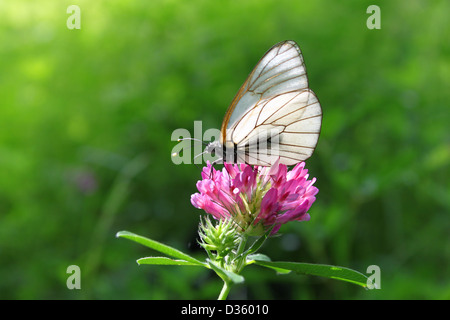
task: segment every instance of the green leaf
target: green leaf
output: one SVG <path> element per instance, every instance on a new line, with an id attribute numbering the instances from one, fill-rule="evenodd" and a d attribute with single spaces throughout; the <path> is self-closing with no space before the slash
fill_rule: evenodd
<path id="1" fill-rule="evenodd" d="M 157 265 L 185 265 L 196 266 L 200 266 L 199 264 L 190 262 L 185 260 L 177 260 L 165 257 L 144 257 L 146 258 L 141 258 L 136 261 L 140 265 L 144 264 Z"/>
<path id="2" fill-rule="evenodd" d="M 282 273 L 288 273 L 289 271 L 293 271 L 300 274 L 311 275 L 326 277 L 339 280 L 348 282 L 359 285 L 365 288 L 367 287 L 367 283 L 368 277 L 361 273 L 357 271 L 344 267 L 320 264 L 303 263 L 289 262 L 273 262 L 261 260 L 254 259 L 255 264 L 270 268 Z"/>
<path id="3" fill-rule="evenodd" d="M 153 240 L 147 238 L 127 231 L 121 231 L 116 234 L 116 237 L 120 237 L 128 239 L 136 242 L 150 248 L 165 254 L 169 256 L 190 262 L 196 265 L 207 266 L 206 264 L 170 246 L 163 244 L 157 241 Z"/>
<path id="4" fill-rule="evenodd" d="M 273 227 L 273 225 L 266 233 L 258 238 L 244 254 L 247 255 L 251 254 L 255 252 L 260 249 L 266 240 L 269 236 L 272 231 Z"/>
<path id="5" fill-rule="evenodd" d="M 255 260 L 262 261 L 271 261 L 270 257 L 267 256 L 267 255 L 259 253 L 255 254 L 251 254 L 248 256 L 247 257 L 247 264 L 250 264 L 255 262 Z"/>
<path id="6" fill-rule="evenodd" d="M 213 262 L 210 260 L 208 260 L 208 263 L 212 270 L 213 269 L 224 281 L 228 282 L 225 280 L 230 280 L 234 283 L 240 283 L 244 282 L 244 277 L 233 272 L 226 270 L 223 268 L 217 265 Z"/>

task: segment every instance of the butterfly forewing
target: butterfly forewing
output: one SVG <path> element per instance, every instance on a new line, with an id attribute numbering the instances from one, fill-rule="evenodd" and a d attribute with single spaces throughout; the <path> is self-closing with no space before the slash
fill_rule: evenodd
<path id="1" fill-rule="evenodd" d="M 292 87 L 292 90 L 297 90 L 308 87 L 306 72 L 300 50 L 294 41 L 284 41 L 274 46 L 264 55 L 250 74 L 236 95 L 227 111 L 225 118 L 222 125 L 222 133 L 227 127 L 231 127 L 240 117 L 243 114 L 253 107 L 258 101 L 266 99 L 279 93 L 290 91 L 286 88 Z"/>
<path id="2" fill-rule="evenodd" d="M 221 142 L 224 146 L 233 146 L 236 162 L 257 165 L 268 166 L 272 164 L 279 158 L 281 163 L 289 165 L 305 160 L 311 156 L 317 143 L 320 131 L 322 115 L 320 104 L 314 93 L 309 89 L 305 66 L 300 50 L 294 41 L 284 41 L 271 48 L 262 58 L 247 79 L 232 102 L 225 116 L 222 126 Z"/>
<path id="3" fill-rule="evenodd" d="M 296 90 L 308 87 L 307 78 L 302 56 L 298 47 L 294 42 L 284 42 L 271 49 L 268 54 L 264 56 L 260 62 L 256 67 L 249 85 L 249 90 L 261 95 L 261 99 L 266 99 L 281 93 L 292 90 Z"/>

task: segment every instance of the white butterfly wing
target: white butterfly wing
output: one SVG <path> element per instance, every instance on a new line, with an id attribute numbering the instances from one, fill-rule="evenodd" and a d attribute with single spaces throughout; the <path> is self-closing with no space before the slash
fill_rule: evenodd
<path id="1" fill-rule="evenodd" d="M 291 165 L 307 159 L 311 156 L 317 143 L 321 127 L 322 113 L 319 101 L 313 92 L 309 89 L 305 66 L 301 52 L 296 43 L 292 41 L 285 41 L 274 46 L 264 55 L 241 88 L 230 106 L 222 125 L 222 134 L 221 141 L 224 146 L 237 147 L 235 162 L 267 166 L 273 164 L 279 157 L 280 163 Z"/>
<path id="2" fill-rule="evenodd" d="M 231 104 L 223 123 L 226 128 L 231 128 L 236 121 L 260 101 L 267 99 L 281 93 L 294 90 L 304 89 L 308 87 L 307 77 L 302 55 L 299 48 L 295 42 L 291 41 L 284 41 L 272 47 L 260 60 L 238 92 Z"/>

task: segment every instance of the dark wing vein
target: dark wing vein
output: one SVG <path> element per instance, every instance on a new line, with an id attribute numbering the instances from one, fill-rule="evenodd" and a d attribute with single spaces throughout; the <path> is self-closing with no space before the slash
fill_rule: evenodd
<path id="1" fill-rule="evenodd" d="M 317 103 L 318 102 L 316 102 L 303 106 L 283 115 L 276 119 L 271 122 L 272 123 L 279 121 L 281 119 L 301 110 L 313 105 Z M 321 114 L 317 114 L 319 115 L 316 115 L 304 118 L 296 119 L 288 124 L 284 124 L 287 126 L 291 125 L 297 122 L 303 121 L 304 120 L 313 118 L 319 116 L 321 116 Z"/>
<path id="2" fill-rule="evenodd" d="M 290 58 L 283 61 L 282 61 L 276 65 L 275 65 L 269 69 L 265 71 L 260 73 L 258 76 L 258 78 L 269 72 L 278 67 L 288 62 L 293 59 L 298 58 L 298 56 L 292 56 L 294 57 L 290 57 Z M 296 65 L 294 68 L 302 67 L 304 65 L 302 64 L 298 64 L 300 65 Z M 293 69 L 292 67 L 291 69 Z"/>
<path id="3" fill-rule="evenodd" d="M 260 77 L 264 72 L 265 69 L 272 61 L 274 59 L 279 55 L 279 50 L 280 50 L 282 46 L 281 45 L 278 49 L 277 53 L 266 63 L 259 73 L 252 82 L 250 87 L 252 87 L 254 84 Z M 264 57 L 272 50 L 269 50 L 263 57 L 262 59 L 264 59 Z M 259 65 L 258 63 L 257 67 Z"/>

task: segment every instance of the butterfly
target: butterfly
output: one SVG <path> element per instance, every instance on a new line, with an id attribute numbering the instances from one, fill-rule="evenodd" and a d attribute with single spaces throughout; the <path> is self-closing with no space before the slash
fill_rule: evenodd
<path id="1" fill-rule="evenodd" d="M 270 166 L 278 160 L 281 164 L 292 165 L 305 160 L 311 156 L 317 144 L 321 129 L 322 113 L 320 104 L 315 94 L 308 86 L 308 80 L 304 60 L 299 46 L 293 41 L 284 41 L 275 45 L 264 54 L 239 90 L 229 106 L 222 123 L 219 140 L 209 143 L 206 147 L 204 153 L 210 153 L 218 158 L 214 162 L 242 163 L 261 166 Z"/>

